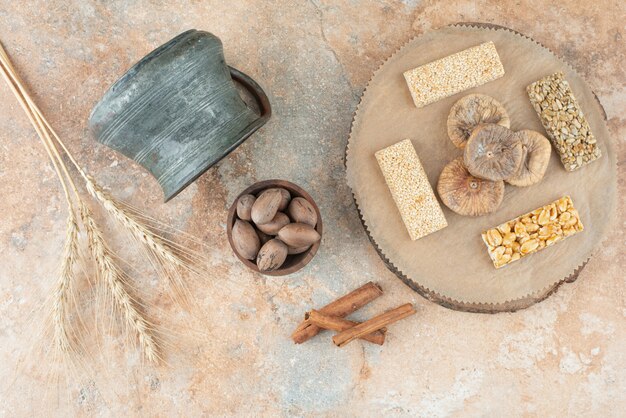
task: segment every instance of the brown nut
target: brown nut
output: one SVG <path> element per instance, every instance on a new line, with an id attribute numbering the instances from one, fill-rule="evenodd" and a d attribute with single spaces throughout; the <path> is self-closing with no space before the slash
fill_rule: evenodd
<path id="1" fill-rule="evenodd" d="M 528 130 L 516 131 L 522 145 L 522 161 L 518 173 L 514 176 L 506 180 L 510 184 L 520 187 L 528 186 L 540 182 L 544 175 L 549 164 L 551 153 L 551 145 L 548 139 L 536 131 Z"/>
<path id="2" fill-rule="evenodd" d="M 285 226 L 279 231 L 278 236 L 281 240 L 289 246 L 296 248 L 298 248 L 311 245 L 321 239 L 320 235 L 314 228 L 307 224 L 301 223 L 292 223 Z"/>
<path id="3" fill-rule="evenodd" d="M 257 226 L 269 222 L 274 218 L 283 199 L 282 194 L 279 189 L 275 188 L 264 190 L 259 196 L 258 196 L 251 209 L 251 216 L 252 220 Z"/>
<path id="4" fill-rule="evenodd" d="M 296 248 L 289 246 L 288 249 L 288 253 L 289 255 L 293 255 L 300 254 L 310 249 L 311 247 L 311 245 L 306 246 L 297 248 Z"/>
<path id="5" fill-rule="evenodd" d="M 518 136 L 512 131 L 500 125 L 491 124 L 489 125 L 482 125 L 474 129 L 466 145 L 464 153 L 464 162 L 468 170 L 473 176 L 493 181 L 498 181 L 510 178 L 518 173 L 522 160 L 522 146 Z"/>
<path id="6" fill-rule="evenodd" d="M 462 156 L 447 164 L 440 175 L 437 186 L 438 193 L 443 203 L 453 211 L 461 215 L 468 216 L 481 216 L 495 211 L 500 205 L 503 199 L 504 193 L 504 185 L 503 181 L 499 181 L 495 182 L 474 177 L 469 173 L 464 164 Z"/>
<path id="7" fill-rule="evenodd" d="M 281 212 L 277 212 L 273 219 L 269 222 L 264 224 L 257 225 L 258 230 L 266 234 L 271 235 L 277 235 L 279 230 L 283 228 L 286 225 L 290 223 L 289 217 L 285 214 Z"/>
<path id="8" fill-rule="evenodd" d="M 482 124 L 497 124 L 509 128 L 510 126 L 510 119 L 505 109 L 498 101 L 491 97 L 483 94 L 470 94 L 457 101 L 451 108 L 447 121 L 447 128 L 448 134 L 452 142 L 459 148 L 464 148 L 474 128 Z"/>
<path id="9" fill-rule="evenodd" d="M 237 219 L 235 222 L 232 229 L 232 239 L 236 252 L 242 257 L 251 260 L 255 260 L 260 248 L 260 240 L 253 226 L 249 222 Z"/>
<path id="10" fill-rule="evenodd" d="M 238 217 L 243 220 L 247 221 L 251 221 L 251 212 L 253 204 L 256 200 L 255 195 L 247 194 L 240 197 L 237 202 L 236 212 Z"/>
<path id="11" fill-rule="evenodd" d="M 284 211 L 288 206 L 291 200 L 291 195 L 289 191 L 283 188 L 278 188 L 281 194 L 281 203 L 279 204 L 278 211 Z"/>
<path id="12" fill-rule="evenodd" d="M 288 248 L 283 242 L 278 239 L 271 239 L 259 251 L 256 262 L 257 266 L 260 271 L 272 271 L 281 267 L 285 261 L 288 254 Z"/>
<path id="13" fill-rule="evenodd" d="M 304 223 L 309 225 L 315 227 L 317 223 L 317 215 L 315 210 L 311 203 L 305 199 L 301 197 L 295 197 L 289 205 L 287 213 L 292 220 L 297 223 Z"/>
<path id="14" fill-rule="evenodd" d="M 259 237 L 260 241 L 260 245 L 262 246 L 267 242 L 272 239 L 273 239 L 273 237 L 263 232 L 258 229 L 256 229 L 256 232 Z"/>

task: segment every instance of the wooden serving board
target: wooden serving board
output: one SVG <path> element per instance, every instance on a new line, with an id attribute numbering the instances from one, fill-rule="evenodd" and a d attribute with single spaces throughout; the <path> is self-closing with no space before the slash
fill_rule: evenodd
<path id="1" fill-rule="evenodd" d="M 505 28 L 476 24 L 459 24 L 425 34 L 408 42 L 377 70 L 368 84 L 356 112 L 346 152 L 347 178 L 368 236 L 389 268 L 409 286 L 427 298 L 446 307 L 465 311 L 490 313 L 522 309 L 544 299 L 566 281 L 573 281 L 600 243 L 614 218 L 617 196 L 615 144 L 611 141 L 605 123 L 604 111 L 584 80 L 551 52 L 531 39 Z M 406 138 L 411 138 L 433 188 L 444 165 L 462 154 L 447 137 L 446 121 L 451 105 L 466 94 L 479 93 L 490 95 L 502 103 L 509 113 L 512 130 L 531 129 L 545 133 L 525 91 L 527 85 L 555 71 L 563 71 L 589 122 L 603 155 L 600 159 L 574 172 L 566 172 L 554 151 L 544 179 L 533 187 L 519 188 L 507 185 L 503 203 L 495 213 L 475 218 L 457 215 L 443 206 L 449 227 L 416 241 L 411 241 L 375 160 L 374 152 Z M 571 195 L 586 230 L 551 247 L 497 270 L 493 266 L 480 236 L 482 231 L 555 200 L 564 195 Z M 419 109 L 414 106 L 403 76 L 404 71 L 487 41 L 494 41 L 505 69 L 505 76 L 482 86 L 466 91 Z"/>

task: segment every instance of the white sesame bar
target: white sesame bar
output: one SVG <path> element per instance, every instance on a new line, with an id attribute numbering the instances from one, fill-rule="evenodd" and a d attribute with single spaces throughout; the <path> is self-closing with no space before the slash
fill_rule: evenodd
<path id="1" fill-rule="evenodd" d="M 600 149 L 580 106 L 574 96 L 569 84 L 565 79 L 562 72 L 557 73 L 547 76 L 529 85 L 527 90 L 530 100 L 554 146 L 557 151 L 566 170 L 572 171 L 598 159 L 601 155 Z"/>
<path id="2" fill-rule="evenodd" d="M 487 42 L 405 72 L 404 76 L 416 107 L 420 108 L 441 99 L 471 88 L 476 87 L 503 76 L 505 72 L 493 42 Z"/>
<path id="3" fill-rule="evenodd" d="M 411 240 L 416 240 L 447 226 L 447 222 L 413 146 L 408 138 L 393 145 L 378 151 L 375 155 L 386 182 L 410 236 Z"/>

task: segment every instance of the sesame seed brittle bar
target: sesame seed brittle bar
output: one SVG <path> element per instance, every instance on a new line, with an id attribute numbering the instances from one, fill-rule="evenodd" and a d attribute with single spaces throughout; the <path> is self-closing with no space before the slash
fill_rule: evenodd
<path id="1" fill-rule="evenodd" d="M 447 222 L 410 139 L 406 139 L 379 151 L 375 155 L 386 182 L 410 236 L 411 240 L 416 240 L 447 226 Z"/>
<path id="2" fill-rule="evenodd" d="M 493 42 L 486 42 L 405 72 L 404 76 L 416 107 L 420 108 L 439 100 L 471 88 L 479 86 L 503 76 L 505 72 Z"/>

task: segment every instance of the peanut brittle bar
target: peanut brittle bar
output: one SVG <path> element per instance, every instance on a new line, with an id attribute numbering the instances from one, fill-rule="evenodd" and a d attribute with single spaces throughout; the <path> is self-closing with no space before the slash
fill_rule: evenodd
<path id="1" fill-rule="evenodd" d="M 549 246 L 579 232 L 583 231 L 584 227 L 570 197 L 564 196 L 558 200 L 486 231 L 482 233 L 482 238 L 488 248 L 488 252 L 495 267 L 499 268 L 519 259 Z"/>

